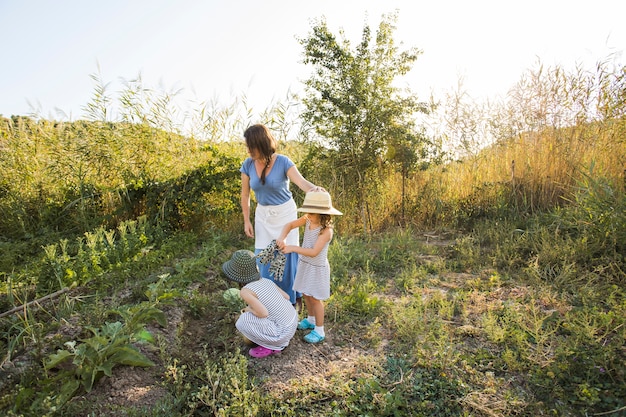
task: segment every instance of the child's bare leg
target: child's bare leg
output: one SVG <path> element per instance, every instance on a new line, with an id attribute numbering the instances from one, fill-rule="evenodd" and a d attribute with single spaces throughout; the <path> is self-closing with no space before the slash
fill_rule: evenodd
<path id="1" fill-rule="evenodd" d="M 303 295 L 304 305 L 305 308 L 307 313 L 307 321 L 312 324 L 315 324 L 316 322 L 314 308 L 314 300 L 311 296 L 305 295 Z"/>
<path id="2" fill-rule="evenodd" d="M 322 301 L 311 297 L 307 302 L 308 302 L 312 312 L 313 312 L 315 319 L 315 327 L 312 332 L 305 337 L 305 341 L 312 343 L 317 343 L 325 339 L 324 318 L 324 306 Z"/>
<path id="3" fill-rule="evenodd" d="M 312 297 L 310 297 L 309 303 L 311 306 L 313 313 L 312 315 L 315 317 L 315 322 L 316 326 L 324 326 L 324 306 L 323 302 Z"/>

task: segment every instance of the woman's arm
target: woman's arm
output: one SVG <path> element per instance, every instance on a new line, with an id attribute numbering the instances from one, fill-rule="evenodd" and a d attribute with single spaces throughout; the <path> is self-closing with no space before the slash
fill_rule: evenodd
<path id="1" fill-rule="evenodd" d="M 287 171 L 287 175 L 291 182 L 297 185 L 303 192 L 318 191 L 327 191 L 323 188 L 315 185 L 303 177 L 296 166 L 294 165 Z"/>
<path id="2" fill-rule="evenodd" d="M 242 288 L 240 293 L 241 298 L 249 305 L 244 311 L 248 311 L 260 318 L 264 318 L 268 317 L 269 313 L 266 307 L 259 300 L 254 292 L 247 288 Z"/>
<path id="3" fill-rule="evenodd" d="M 254 228 L 250 220 L 250 180 L 249 176 L 242 172 L 241 175 L 241 205 L 244 222 L 244 232 L 248 237 L 253 238 L 254 236 Z"/>

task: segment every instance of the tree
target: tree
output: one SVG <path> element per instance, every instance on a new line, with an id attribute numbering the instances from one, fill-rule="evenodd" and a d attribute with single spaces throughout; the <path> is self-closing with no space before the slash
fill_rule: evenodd
<path id="1" fill-rule="evenodd" d="M 330 32 L 324 19 L 315 22 L 308 37 L 299 40 L 304 49 L 304 63 L 314 67 L 314 71 L 305 83 L 303 122 L 313 130 L 329 149 L 328 160 L 341 184 L 353 185 L 344 189 L 344 203 L 354 203 L 359 204 L 365 230 L 368 223 L 368 192 L 379 183 L 376 172 L 388 153 L 387 149 L 398 138 L 406 135 L 413 130 L 416 112 L 428 113 L 427 106 L 419 101 L 410 91 L 401 89 L 394 85 L 395 79 L 408 73 L 421 51 L 413 48 L 400 52 L 392 37 L 397 14 L 383 15 L 373 43 L 370 27 L 365 24 L 360 42 L 354 51 L 341 30 L 339 40 Z"/>
<path id="2" fill-rule="evenodd" d="M 395 166 L 396 170 L 400 172 L 402 176 L 401 199 L 401 221 L 404 225 L 405 219 L 406 183 L 410 175 L 417 167 L 420 160 L 425 160 L 427 149 L 424 144 L 429 142 L 425 136 L 421 133 L 406 132 L 406 133 L 399 132 L 397 136 L 391 138 L 388 145 L 388 149 L 386 159 Z M 420 150 L 419 154 L 416 150 Z"/>

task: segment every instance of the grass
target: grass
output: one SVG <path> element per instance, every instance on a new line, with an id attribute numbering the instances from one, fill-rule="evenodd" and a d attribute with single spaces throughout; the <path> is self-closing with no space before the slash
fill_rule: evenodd
<path id="1" fill-rule="evenodd" d="M 338 346 L 350 344 L 374 353 L 356 359 L 352 372 L 338 369 L 322 378 L 311 376 L 282 391 L 265 392 L 250 372 L 245 355 L 237 350 L 233 319 L 221 295 L 227 284 L 218 278 L 220 261 L 236 248 L 228 236 L 195 237 L 179 234 L 152 248 L 149 254 L 104 274 L 101 280 L 88 283 L 94 296 L 68 296 L 50 308 L 2 319 L 4 365 L 27 361 L 20 374 L 13 374 L 1 388 L 3 412 L 8 415 L 46 415 L 46 407 L 57 407 L 56 416 L 95 411 L 95 404 L 78 400 L 59 404 L 53 378 L 71 370 L 44 370 L 40 364 L 60 356 L 49 356 L 69 341 L 89 341 L 88 326 L 96 330 L 108 322 L 127 323 L 125 316 L 110 316 L 106 311 L 128 311 L 150 302 L 167 309 L 182 308 L 182 315 L 170 334 L 160 334 L 152 338 L 158 356 L 150 356 L 168 394 L 161 402 L 139 408 L 109 405 L 109 412 L 119 415 L 157 415 L 164 410 L 170 415 L 358 415 L 438 415 L 442 416 L 575 415 L 609 412 L 623 408 L 625 395 L 624 352 L 626 305 L 622 287 L 576 282 L 576 293 L 559 279 L 494 269 L 493 264 L 509 265 L 510 248 L 491 244 L 502 226 L 484 224 L 477 235 L 454 235 L 444 244 L 406 229 L 361 238 L 337 236 L 329 252 L 333 273 L 332 296 L 327 305 L 327 322 L 340 339 Z M 202 352 L 191 352 L 185 345 L 199 345 L 185 335 L 199 323 L 207 327 Z M 114 297 L 98 295 L 100 288 L 117 293 Z M 134 322 L 132 335 L 141 330 L 142 323 Z M 135 271 L 133 280 L 124 272 L 128 267 Z M 74 336 L 67 332 L 69 322 L 73 322 Z M 509 245 L 521 243 L 511 238 Z"/>

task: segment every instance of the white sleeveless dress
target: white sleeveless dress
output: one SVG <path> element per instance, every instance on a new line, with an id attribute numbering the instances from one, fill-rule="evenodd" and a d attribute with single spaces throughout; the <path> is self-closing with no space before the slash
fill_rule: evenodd
<path id="1" fill-rule="evenodd" d="M 327 256 L 330 240 L 316 257 L 311 257 L 300 255 L 298 265 L 297 271 L 293 286 L 294 290 L 313 297 L 318 300 L 327 300 L 330 296 L 330 267 Z M 301 248 L 313 248 L 322 229 L 321 226 L 311 230 L 309 220 L 307 219 Z"/>

